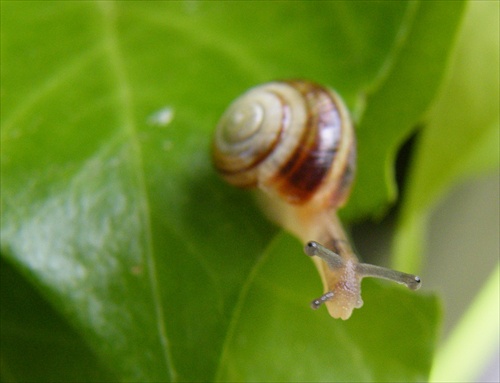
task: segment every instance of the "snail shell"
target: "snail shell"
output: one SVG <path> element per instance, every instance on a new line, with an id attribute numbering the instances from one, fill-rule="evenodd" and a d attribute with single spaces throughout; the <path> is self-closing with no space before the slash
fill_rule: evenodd
<path id="1" fill-rule="evenodd" d="M 216 129 L 213 148 L 213 156 L 215 167 L 228 182 L 239 187 L 251 187 L 256 186 L 271 194 L 275 194 L 292 204 L 302 204 L 311 203 L 323 207 L 341 207 L 345 202 L 349 195 L 355 170 L 356 148 L 353 127 L 346 108 L 340 97 L 331 90 L 311 82 L 297 80 L 291 81 L 272 82 L 252 88 L 233 102 L 222 116 Z"/>

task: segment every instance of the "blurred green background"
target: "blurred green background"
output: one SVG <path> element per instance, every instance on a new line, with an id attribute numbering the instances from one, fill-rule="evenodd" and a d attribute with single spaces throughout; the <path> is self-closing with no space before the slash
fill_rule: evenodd
<path id="1" fill-rule="evenodd" d="M 1 334 L 0 377 L 2 381 L 491 381 L 498 380 L 499 310 L 498 285 L 499 231 L 499 3 L 490 1 L 334 2 L 91 2 L 1 2 Z M 280 78 L 308 78 L 335 88 L 344 97 L 356 123 L 359 157 L 355 189 L 347 207 L 340 212 L 363 259 L 421 275 L 425 286 L 416 293 L 380 281 L 363 282 L 364 306 L 347 322 L 332 320 L 323 309 L 312 313 L 307 304 L 322 288 L 313 265 L 302 252 L 302 244 L 266 219 L 249 192 L 236 190 L 222 182 L 210 165 L 210 138 L 219 116 L 232 100 L 253 85 Z"/>

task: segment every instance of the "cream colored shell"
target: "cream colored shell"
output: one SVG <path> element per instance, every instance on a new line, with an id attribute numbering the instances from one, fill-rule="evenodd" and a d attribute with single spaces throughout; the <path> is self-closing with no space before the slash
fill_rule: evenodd
<path id="1" fill-rule="evenodd" d="M 351 122 L 346 108 L 340 98 L 332 91 L 311 82 L 303 81 L 284 81 L 264 84 L 251 89 L 234 101 L 224 113 L 217 126 L 214 139 L 213 156 L 216 168 L 228 182 L 241 187 L 256 186 L 272 194 L 277 194 L 290 203 L 302 204 L 312 200 L 321 200 L 322 204 L 339 206 L 345 202 L 349 193 L 355 165 L 355 140 Z"/>

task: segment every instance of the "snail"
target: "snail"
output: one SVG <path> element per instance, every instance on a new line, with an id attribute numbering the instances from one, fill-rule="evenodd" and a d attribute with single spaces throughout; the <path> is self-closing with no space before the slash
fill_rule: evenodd
<path id="1" fill-rule="evenodd" d="M 356 154 L 356 143 L 353 125 L 346 107 L 341 99 L 333 90 L 312 82 L 301 80 L 271 82 L 252 88 L 234 101 L 223 114 L 215 130 L 213 141 L 212 155 L 215 168 L 226 181 L 235 186 L 244 188 L 255 187 L 263 190 L 267 208 L 276 222 L 306 243 L 304 250 L 306 254 L 312 257 L 320 274 L 324 288 L 324 294 L 311 302 L 311 308 L 316 309 L 325 304 L 330 315 L 335 318 L 348 319 L 355 308 L 360 308 L 363 304 L 361 296 L 361 279 L 365 277 L 376 277 L 394 281 L 415 290 L 420 287 L 420 277 L 369 264 L 360 263 L 350 244 L 336 213 L 347 201 L 354 181 Z"/>

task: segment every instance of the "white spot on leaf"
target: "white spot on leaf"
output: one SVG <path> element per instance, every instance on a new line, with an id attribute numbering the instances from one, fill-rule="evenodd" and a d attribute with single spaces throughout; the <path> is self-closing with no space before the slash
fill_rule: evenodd
<path id="1" fill-rule="evenodd" d="M 174 117 L 174 112 L 171 106 L 166 106 L 150 115 L 147 120 L 148 124 L 155 126 L 164 127 L 171 123 Z"/>

